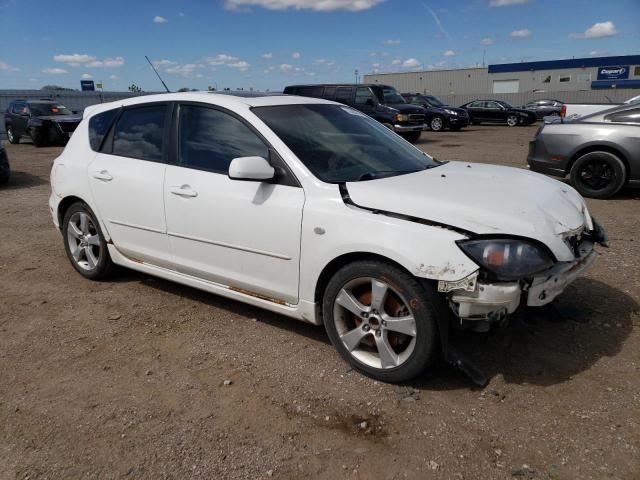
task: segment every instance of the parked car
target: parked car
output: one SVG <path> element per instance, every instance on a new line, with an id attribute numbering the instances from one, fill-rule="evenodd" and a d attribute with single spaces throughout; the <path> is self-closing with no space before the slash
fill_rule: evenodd
<path id="1" fill-rule="evenodd" d="M 538 306 L 549 303 L 595 259 L 594 243 L 605 239 L 580 195 L 567 185 L 528 171 L 491 165 L 436 161 L 358 110 L 332 101 L 292 96 L 241 97 L 198 92 L 139 97 L 90 107 L 78 129 L 52 167 L 50 208 L 70 262 L 87 279 L 105 278 L 114 263 L 325 327 L 338 352 L 356 369 L 382 381 L 399 382 L 413 378 L 431 365 L 440 347 L 446 359 L 459 366 L 466 362 L 447 346 L 448 309 L 465 325 L 479 326 L 501 321 L 521 305 Z"/>
<path id="2" fill-rule="evenodd" d="M 538 120 L 542 120 L 544 117 L 551 116 L 558 116 L 560 115 L 563 103 L 557 100 L 545 99 L 540 99 L 531 101 L 525 105 L 520 108 L 531 111 L 535 113 Z"/>
<path id="3" fill-rule="evenodd" d="M 519 125 L 535 123 L 537 119 L 536 114 L 527 110 L 513 107 L 506 102 L 497 100 L 475 100 L 465 104 L 460 107 L 468 112 L 470 118 L 470 122 L 474 124 L 487 123 L 504 123 L 511 127 Z"/>
<path id="4" fill-rule="evenodd" d="M 0 142 L 0 186 L 5 185 L 9 182 L 10 176 L 10 167 L 8 157 L 6 150 Z"/>
<path id="5" fill-rule="evenodd" d="M 372 84 L 332 84 L 328 85 L 309 85 L 287 86 L 284 90 L 285 94 L 297 95 L 336 101 L 350 106 L 370 116 L 411 142 L 417 142 L 425 125 L 425 110 L 418 106 L 408 104 L 402 96 L 391 86 Z"/>
<path id="6" fill-rule="evenodd" d="M 616 103 L 612 102 L 606 103 L 584 103 L 580 104 L 576 103 L 566 103 L 562 105 L 560 117 L 567 120 L 571 120 L 593 114 L 622 105 L 634 104 L 640 102 L 640 95 L 631 98 L 622 103 Z"/>
<path id="7" fill-rule="evenodd" d="M 432 131 L 437 132 L 448 128 L 452 130 L 458 130 L 469 125 L 469 116 L 466 110 L 459 108 L 450 107 L 435 96 L 431 95 L 403 93 L 402 96 L 408 103 L 421 106 L 426 110 L 426 123 Z"/>
<path id="8" fill-rule="evenodd" d="M 527 161 L 532 171 L 563 177 L 569 175 L 571 183 L 582 195 L 594 198 L 607 198 L 613 196 L 626 185 L 640 186 L 640 103 L 628 104 L 563 123 L 543 124 L 531 142 Z"/>
<path id="9" fill-rule="evenodd" d="M 32 138 L 34 146 L 41 147 L 50 144 L 65 144 L 78 125 L 82 116 L 74 113 L 59 103 L 51 100 L 17 100 L 10 103 L 4 115 L 5 128 L 9 142 L 16 145 L 24 135 Z"/>

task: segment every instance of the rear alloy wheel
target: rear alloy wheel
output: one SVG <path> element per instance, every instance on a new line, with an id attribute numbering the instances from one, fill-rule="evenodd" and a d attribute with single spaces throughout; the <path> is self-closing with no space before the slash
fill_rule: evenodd
<path id="1" fill-rule="evenodd" d="M 445 125 L 444 120 L 442 117 L 438 116 L 434 116 L 430 122 L 430 129 L 435 132 L 438 132 L 443 130 Z"/>
<path id="2" fill-rule="evenodd" d="M 14 144 L 18 144 L 20 140 L 20 137 L 14 133 L 13 127 L 7 127 L 6 131 L 9 143 Z"/>
<path id="3" fill-rule="evenodd" d="M 507 125 L 510 127 L 512 127 L 517 126 L 519 121 L 517 116 L 515 115 L 509 115 L 506 120 Z"/>
<path id="4" fill-rule="evenodd" d="M 323 319 L 330 339 L 343 358 L 355 368 L 370 377 L 387 382 L 404 382 L 416 377 L 431 364 L 438 350 L 439 340 L 436 322 L 436 306 L 440 299 L 409 274 L 391 265 L 377 261 L 363 261 L 347 265 L 335 274 L 327 287 L 323 301 Z"/>
<path id="5" fill-rule="evenodd" d="M 599 151 L 586 154 L 577 159 L 573 165 L 570 172 L 570 177 L 571 183 L 582 196 L 601 199 L 608 198 L 614 195 L 623 187 L 626 182 L 626 171 L 625 166 L 621 159 L 612 153 L 603 151 Z"/>
<path id="6" fill-rule="evenodd" d="M 92 211 L 86 204 L 80 202 L 71 206 L 66 213 L 63 223 L 62 230 L 66 252 L 69 259 L 76 270 L 86 278 L 94 280 L 104 278 L 112 268 L 112 264 L 104 237 Z"/>

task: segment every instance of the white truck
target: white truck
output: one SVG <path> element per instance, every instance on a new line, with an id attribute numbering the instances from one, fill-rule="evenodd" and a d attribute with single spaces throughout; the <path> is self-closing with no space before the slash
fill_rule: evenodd
<path id="1" fill-rule="evenodd" d="M 615 103 L 611 102 L 606 104 L 587 103 L 583 104 L 578 104 L 566 103 L 562 105 L 560 115 L 563 120 L 570 120 L 592 114 L 610 108 L 620 105 L 620 103 Z M 640 102 L 640 94 L 624 102 L 624 104 L 628 104 Z"/>

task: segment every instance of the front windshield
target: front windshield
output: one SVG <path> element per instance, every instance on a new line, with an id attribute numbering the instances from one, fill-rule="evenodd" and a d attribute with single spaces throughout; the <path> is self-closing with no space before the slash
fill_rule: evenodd
<path id="1" fill-rule="evenodd" d="M 28 105 L 32 114 L 36 116 L 63 115 L 69 115 L 74 114 L 63 105 L 52 103 L 33 103 Z"/>
<path id="2" fill-rule="evenodd" d="M 498 101 L 497 103 L 501 104 L 504 107 L 508 109 L 514 108 L 510 105 L 510 104 L 504 101 Z"/>
<path id="3" fill-rule="evenodd" d="M 434 96 L 429 95 L 425 97 L 430 105 L 431 105 L 435 107 L 443 107 L 447 105 L 441 101 L 441 100 Z"/>
<path id="4" fill-rule="evenodd" d="M 372 87 L 372 89 L 377 96 L 380 103 L 388 105 L 391 104 L 403 104 L 407 103 L 405 99 L 392 87 Z"/>
<path id="5" fill-rule="evenodd" d="M 368 180 L 414 172 L 441 165 L 440 163 L 428 156 L 376 121 L 356 110 L 345 106 L 317 104 L 300 104 L 252 108 L 252 111 L 273 130 L 314 175 L 326 183 L 338 183 Z"/>

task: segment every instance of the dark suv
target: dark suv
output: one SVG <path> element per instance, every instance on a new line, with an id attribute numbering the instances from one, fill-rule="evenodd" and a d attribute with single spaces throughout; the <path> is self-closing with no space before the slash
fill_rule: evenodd
<path id="1" fill-rule="evenodd" d="M 75 114 L 64 106 L 52 100 L 16 100 L 10 103 L 5 113 L 5 127 L 9 143 L 18 144 L 22 136 L 30 136 L 35 146 L 40 147 L 49 144 L 65 144 L 80 122 L 83 116 Z"/>
<path id="2" fill-rule="evenodd" d="M 408 103 L 423 107 L 426 111 L 426 123 L 432 131 L 437 132 L 448 128 L 452 130 L 458 130 L 469 125 L 469 115 L 465 110 L 458 108 L 454 108 L 449 106 L 433 95 L 417 94 L 403 93 L 402 95 Z"/>
<path id="3" fill-rule="evenodd" d="M 10 168 L 9 163 L 8 156 L 4 147 L 0 142 L 0 186 L 7 184 L 9 180 L 10 176 Z"/>
<path id="4" fill-rule="evenodd" d="M 425 126 L 425 110 L 418 106 L 408 104 L 402 96 L 391 86 L 372 84 L 329 84 L 325 85 L 309 85 L 287 86 L 283 93 L 295 95 L 325 99 L 343 103 L 357 109 L 370 116 L 402 136 L 411 142 L 417 142 Z"/>

